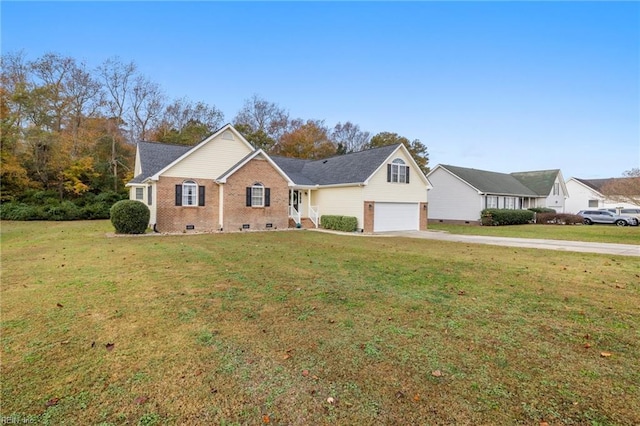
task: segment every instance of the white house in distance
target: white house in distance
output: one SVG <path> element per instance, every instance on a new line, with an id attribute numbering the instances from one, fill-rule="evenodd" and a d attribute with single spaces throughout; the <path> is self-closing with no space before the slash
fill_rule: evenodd
<path id="1" fill-rule="evenodd" d="M 601 192 L 602 188 L 606 183 L 610 182 L 613 178 L 603 179 L 582 179 L 573 177 L 566 181 L 566 186 L 570 192 L 571 196 L 566 203 L 567 212 L 572 213 L 576 213 L 581 210 L 588 209 L 617 208 L 640 208 L 640 206 L 629 203 L 616 201 L 609 199 Z M 615 178 L 616 179 L 628 179 L 626 178 Z"/>
<path id="2" fill-rule="evenodd" d="M 430 171 L 427 176 L 432 185 L 429 195 L 429 206 L 428 219 L 432 222 L 474 224 L 479 224 L 481 211 L 487 208 L 512 209 L 525 209 L 537 207 L 553 208 L 558 212 L 565 212 L 565 202 L 569 195 L 560 169 L 509 173 L 510 174 L 439 164 Z"/>

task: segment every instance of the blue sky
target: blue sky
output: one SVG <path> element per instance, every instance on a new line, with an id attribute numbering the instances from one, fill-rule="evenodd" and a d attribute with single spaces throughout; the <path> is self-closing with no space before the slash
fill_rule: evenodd
<path id="1" fill-rule="evenodd" d="M 560 168 L 565 177 L 598 178 L 615 176 L 640 165 L 640 2 L 131 2 L 1 2 L 1 45 L 3 53 L 23 50 L 29 60 L 50 52 L 71 56 L 94 67 L 113 55 L 136 63 L 143 74 L 160 84 L 170 98 L 186 97 L 213 105 L 224 112 L 226 121 L 231 122 L 245 100 L 256 94 L 285 108 L 293 118 L 323 119 L 331 128 L 338 122 L 350 121 L 374 134 L 385 130 L 422 141 L 428 148 L 431 167 L 439 163 L 504 172 Z"/>

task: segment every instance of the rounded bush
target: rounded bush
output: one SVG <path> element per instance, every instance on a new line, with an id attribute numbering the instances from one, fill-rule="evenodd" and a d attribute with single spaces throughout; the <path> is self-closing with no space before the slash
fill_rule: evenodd
<path id="1" fill-rule="evenodd" d="M 110 210 L 110 219 L 117 233 L 124 234 L 141 234 L 145 232 L 148 226 L 150 218 L 150 210 L 144 203 L 134 200 L 122 200 L 115 203 Z"/>

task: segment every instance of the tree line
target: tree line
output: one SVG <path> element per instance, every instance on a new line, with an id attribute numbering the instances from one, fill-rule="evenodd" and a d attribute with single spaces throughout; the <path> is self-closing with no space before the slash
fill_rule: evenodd
<path id="1" fill-rule="evenodd" d="M 37 197 L 73 201 L 105 192 L 125 194 L 124 184 L 132 178 L 136 142 L 142 140 L 187 145 L 196 145 L 226 122 L 223 112 L 211 104 L 186 98 L 169 99 L 158 83 L 140 73 L 136 64 L 113 56 L 93 69 L 73 58 L 50 52 L 34 60 L 28 60 L 23 52 L 11 52 L 1 55 L 0 96 L 1 134 L 0 202 L 23 201 Z M 428 171 L 428 149 L 417 139 L 411 140 L 392 132 L 383 132 L 372 136 L 357 125 L 348 121 L 328 127 L 323 120 L 294 118 L 281 106 L 255 95 L 246 101 L 231 122 L 249 142 L 271 154 L 298 158 L 319 159 L 395 143 L 404 143 L 424 173 Z"/>

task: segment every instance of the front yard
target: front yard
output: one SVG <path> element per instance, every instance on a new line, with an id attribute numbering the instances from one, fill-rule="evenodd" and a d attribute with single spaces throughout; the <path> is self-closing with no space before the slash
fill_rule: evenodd
<path id="1" fill-rule="evenodd" d="M 515 424 L 640 425 L 640 264 L 636 258 L 452 243 L 417 239 L 346 236 L 304 231 L 175 236 L 105 237 L 113 229 L 107 221 L 62 223 L 2 222 L 1 350 L 2 360 L 2 418 L 48 424 L 281 424 L 296 425 L 319 424 Z M 639 237 L 638 229 L 610 227 Z"/>

